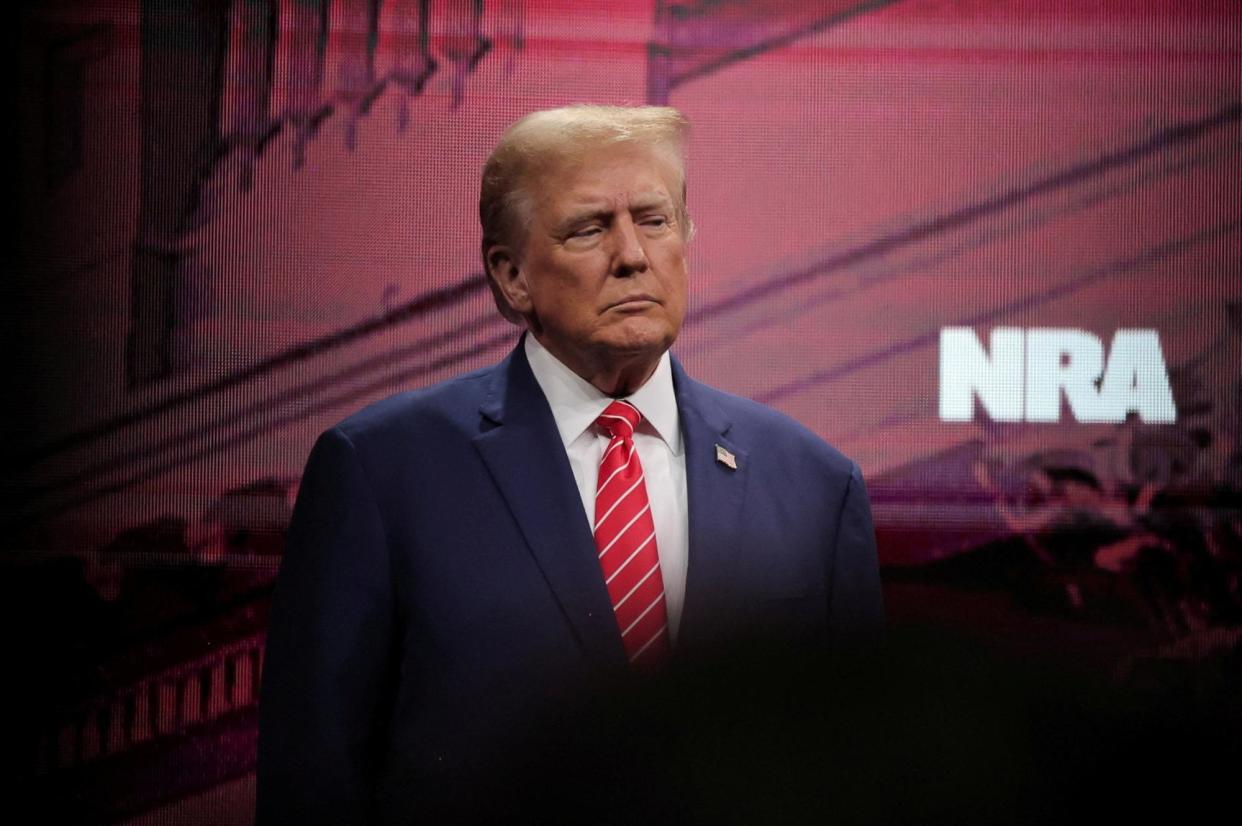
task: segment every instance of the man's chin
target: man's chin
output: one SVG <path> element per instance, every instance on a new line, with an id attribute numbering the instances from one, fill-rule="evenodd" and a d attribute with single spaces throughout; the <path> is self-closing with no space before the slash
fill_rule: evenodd
<path id="1" fill-rule="evenodd" d="M 671 346 L 677 335 L 677 330 L 664 323 L 657 323 L 650 318 L 632 317 L 611 326 L 597 340 L 600 350 L 622 356 L 660 355 Z"/>

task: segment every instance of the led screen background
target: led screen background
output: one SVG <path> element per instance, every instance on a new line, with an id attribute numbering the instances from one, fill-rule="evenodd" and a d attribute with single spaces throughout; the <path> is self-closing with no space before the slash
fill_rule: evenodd
<path id="1" fill-rule="evenodd" d="M 470 0 L 137 0 L 24 5 L 18 15 L 18 264 L 6 324 L 12 337 L 7 441 L 14 467 L 3 581 L 12 626 L 38 629 L 14 644 L 31 665 L 14 706 L 24 708 L 25 771 L 93 817 L 137 823 L 245 821 L 251 803 L 256 690 L 267 601 L 301 467 L 317 434 L 368 402 L 499 361 L 518 335 L 495 311 L 480 271 L 476 212 L 479 168 L 505 126 L 529 110 L 576 102 L 673 104 L 690 118 L 691 312 L 674 352 L 696 378 L 787 411 L 860 463 L 872 494 L 891 622 L 954 627 L 1006 650 L 1113 669 L 1151 660 L 1201 664 L 1236 650 L 1242 621 L 1242 455 L 1242 11 L 1236 2 L 1092 2 L 907 0 L 894 2 L 554 2 Z M 942 330 L 972 330 L 1000 382 L 1030 383 L 1023 364 L 1003 365 L 990 343 L 993 330 L 1086 332 L 1108 351 L 1118 330 L 1155 331 L 1176 421 L 1081 422 L 1066 402 L 1057 422 L 1005 421 L 980 400 L 968 422 L 940 418 Z"/>

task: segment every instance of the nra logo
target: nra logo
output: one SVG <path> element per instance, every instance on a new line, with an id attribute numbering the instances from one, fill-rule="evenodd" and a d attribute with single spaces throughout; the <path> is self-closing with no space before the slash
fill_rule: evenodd
<path id="1" fill-rule="evenodd" d="M 939 414 L 942 421 L 972 421 L 975 413 L 975 397 L 993 420 L 1007 422 L 1057 422 L 1061 419 L 1063 393 L 1074 420 L 1094 423 L 1123 422 L 1132 411 L 1145 423 L 1174 423 L 1176 410 L 1158 336 L 1156 330 L 1122 329 L 1115 333 L 1106 358 L 1102 342 L 1095 334 L 1077 329 L 997 327 L 992 330 L 986 348 L 970 327 L 948 327 L 941 329 Z"/>

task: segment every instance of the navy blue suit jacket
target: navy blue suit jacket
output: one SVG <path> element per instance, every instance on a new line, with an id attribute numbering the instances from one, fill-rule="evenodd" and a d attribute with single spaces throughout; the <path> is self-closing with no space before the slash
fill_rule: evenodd
<path id="1" fill-rule="evenodd" d="M 258 774 L 259 823 L 354 823 L 377 811 L 393 822 L 418 811 L 418 791 L 446 783 L 554 714 L 594 682 L 625 671 L 625 655 L 596 558 L 594 542 L 555 422 L 520 345 L 499 365 L 377 403 L 323 434 L 308 460 L 276 586 L 263 672 Z M 883 620 L 875 542 L 867 495 L 858 467 L 804 427 L 776 411 L 690 380 L 674 358 L 672 372 L 684 439 L 689 516 L 689 562 L 677 657 L 722 650 L 737 638 L 792 635 L 827 640 L 874 634 Z M 717 460 L 717 444 L 736 456 L 736 470 Z"/>

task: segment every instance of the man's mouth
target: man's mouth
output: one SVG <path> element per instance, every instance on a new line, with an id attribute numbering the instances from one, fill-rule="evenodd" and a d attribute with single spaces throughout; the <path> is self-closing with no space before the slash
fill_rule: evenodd
<path id="1" fill-rule="evenodd" d="M 642 294 L 628 297 L 609 305 L 608 309 L 639 309 L 646 305 L 659 302 L 653 297 L 646 294 Z"/>

